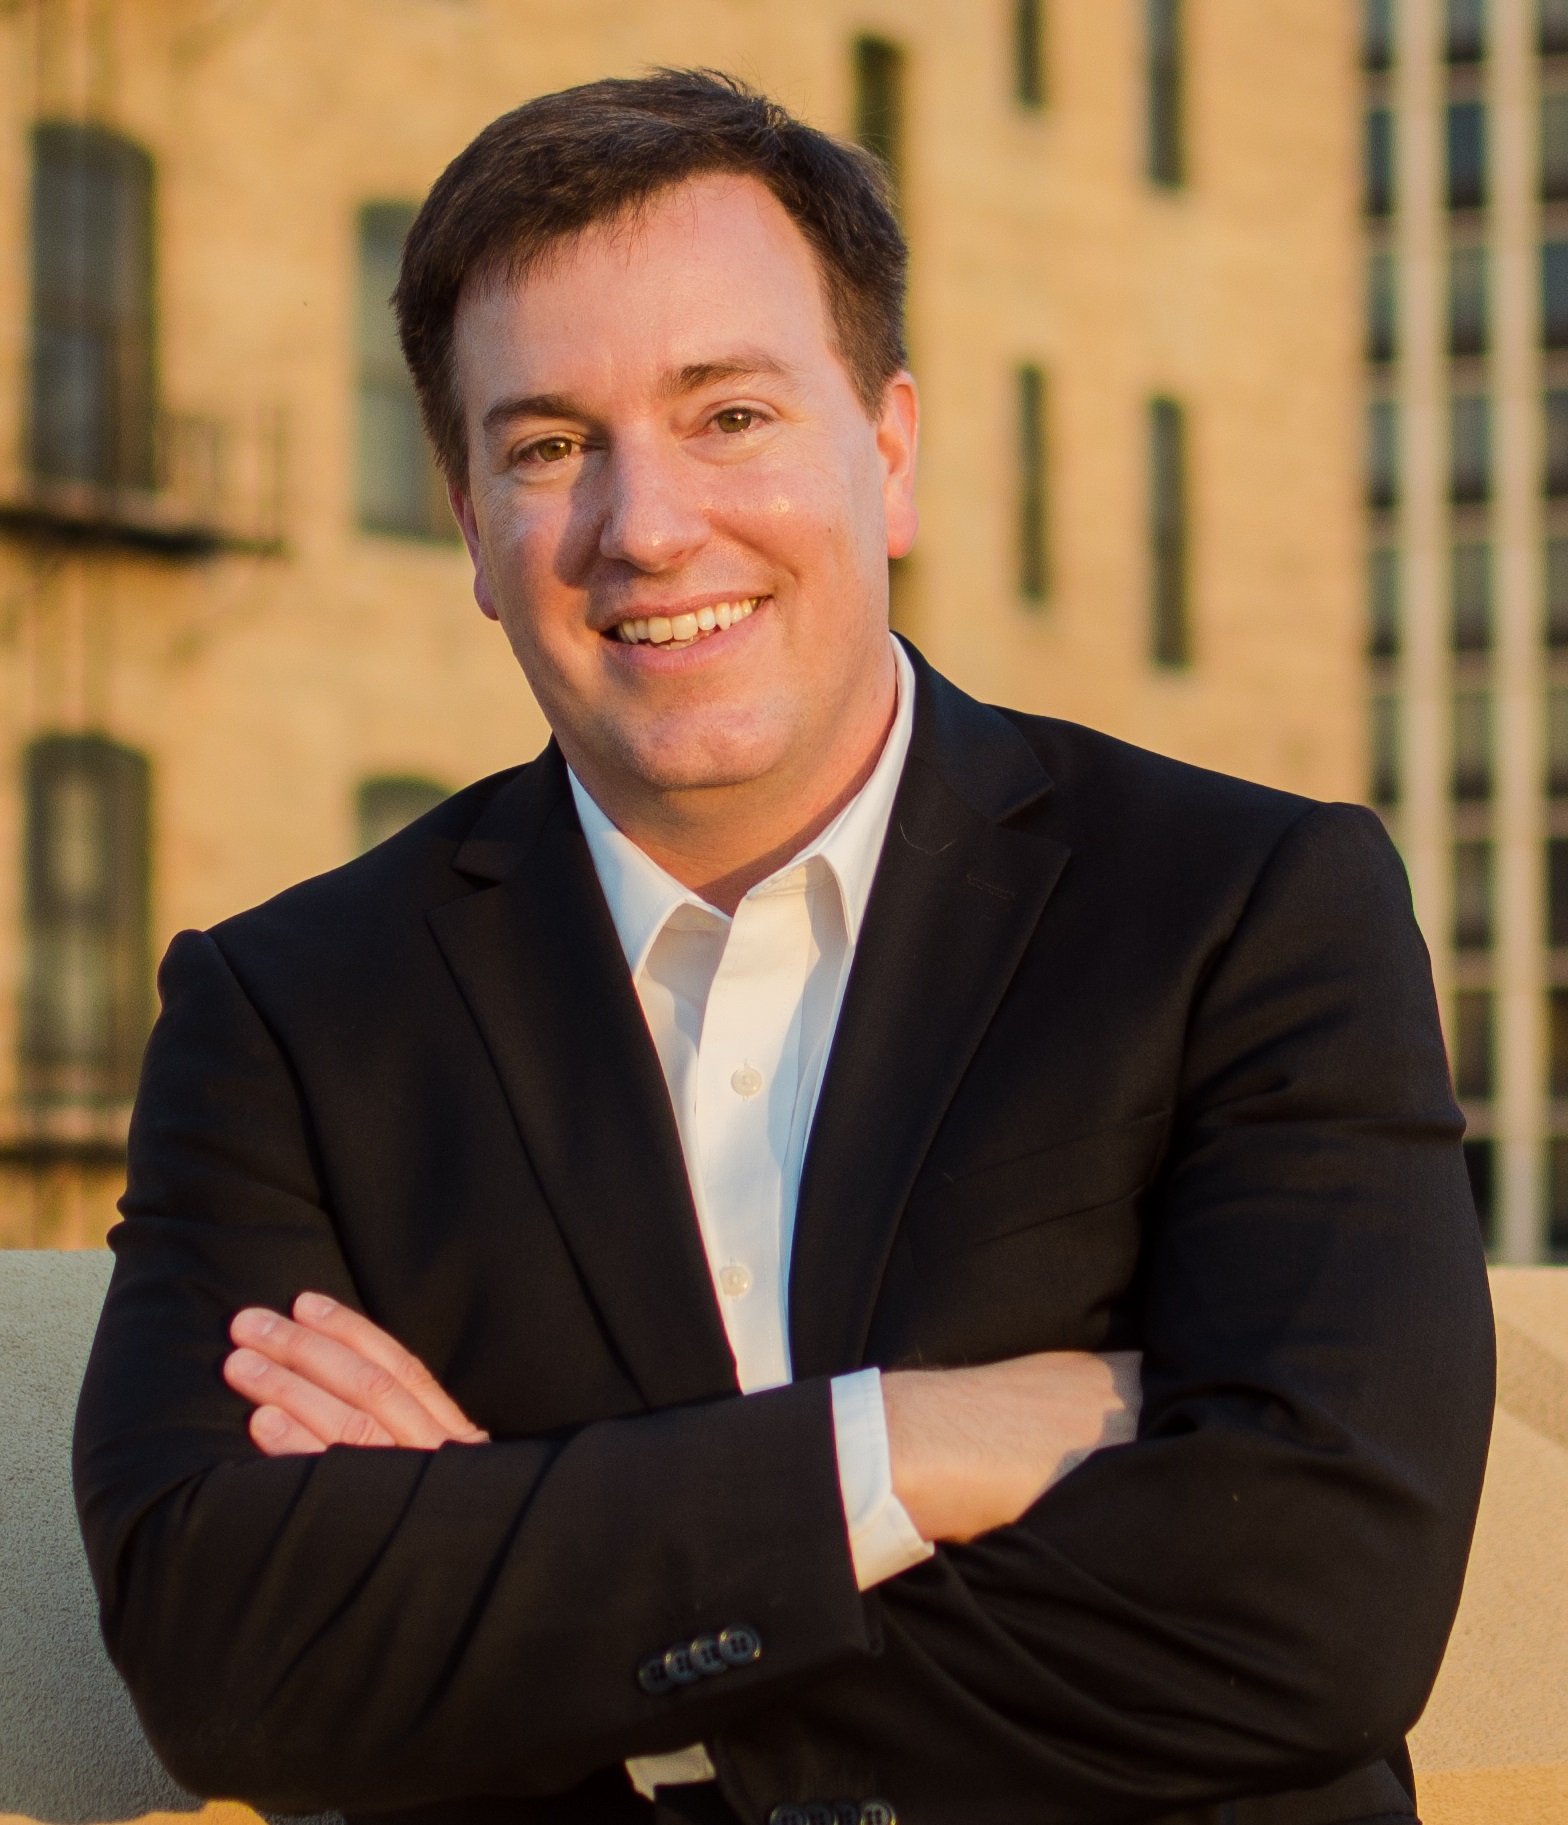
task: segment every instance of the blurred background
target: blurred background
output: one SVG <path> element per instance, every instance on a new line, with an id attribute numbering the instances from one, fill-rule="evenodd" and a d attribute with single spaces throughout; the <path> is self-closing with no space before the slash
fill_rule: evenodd
<path id="1" fill-rule="evenodd" d="M 1568 0 L 645 0 L 0 0 L 0 1244 L 57 1247 L 101 1242 L 120 1188 L 126 1121 L 163 946 L 371 844 L 463 782 L 536 753 L 545 728 L 500 635 L 473 607 L 467 562 L 421 433 L 387 305 L 407 224 L 434 176 L 484 122 L 535 93 L 656 63 L 709 64 L 740 74 L 888 161 L 912 246 L 911 347 L 925 405 L 921 540 L 894 575 L 894 623 L 965 688 L 1297 791 L 1374 803 L 1403 849 L 1439 982 L 1481 1223 L 1498 1260 L 1568 1259 Z"/>

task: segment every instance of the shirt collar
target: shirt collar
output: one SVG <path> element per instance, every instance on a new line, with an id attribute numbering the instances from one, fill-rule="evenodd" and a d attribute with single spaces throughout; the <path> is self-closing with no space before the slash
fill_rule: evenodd
<path id="1" fill-rule="evenodd" d="M 899 642 L 893 639 L 897 695 L 896 715 L 878 762 L 866 784 L 814 840 L 750 892 L 761 893 L 782 876 L 820 857 L 837 882 L 849 943 L 857 942 L 913 729 L 915 683 L 912 665 Z M 610 821 L 569 767 L 569 781 L 581 826 L 631 973 L 637 977 L 656 938 L 677 909 L 685 906 L 727 923 L 725 916 L 667 873 Z"/>

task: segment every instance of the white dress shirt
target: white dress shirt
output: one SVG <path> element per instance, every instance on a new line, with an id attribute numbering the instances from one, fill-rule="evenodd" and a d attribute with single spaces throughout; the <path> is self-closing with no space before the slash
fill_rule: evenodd
<path id="1" fill-rule="evenodd" d="M 894 640 L 898 708 L 882 754 L 866 785 L 815 840 L 746 895 L 730 918 L 677 882 L 610 822 L 573 774 L 569 779 L 581 823 L 668 1086 L 710 1272 L 743 1394 L 789 1383 L 788 1274 L 801 1170 L 828 1055 L 913 726 L 914 678 L 908 658 Z M 838 1470 L 855 1575 L 863 1590 L 931 1555 L 893 1491 L 879 1371 L 870 1369 L 834 1378 L 831 1388 Z M 637 1758 L 626 1765 L 638 1790 L 713 1778 L 712 1763 L 701 1744 L 672 1755 Z"/>

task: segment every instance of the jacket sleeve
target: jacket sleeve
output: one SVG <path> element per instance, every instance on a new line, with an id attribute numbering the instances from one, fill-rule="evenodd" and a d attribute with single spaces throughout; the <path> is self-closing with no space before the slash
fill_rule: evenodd
<path id="1" fill-rule="evenodd" d="M 884 1584 L 872 1598 L 886 1641 L 878 1661 L 844 1669 L 790 1715 L 740 1729 L 722 1748 L 730 1769 L 766 1806 L 791 1743 L 811 1742 L 828 1767 L 845 1757 L 901 1767 L 933 1819 L 964 1817 L 965 1785 L 982 1766 L 995 1817 L 1064 1825 L 1143 1819 L 1240 1796 L 1318 1787 L 1399 1750 L 1433 1683 L 1459 1596 L 1486 1455 L 1493 1395 L 1493 1342 L 1485 1269 L 1425 952 L 1398 857 L 1370 813 L 1318 806 L 1281 837 L 1190 1008 L 1172 1150 L 1148 1202 L 1140 1272 L 1145 1400 L 1137 1443 L 1097 1454 L 1057 1485 L 1019 1522 Z"/>
<path id="2" fill-rule="evenodd" d="M 160 974 L 163 1011 L 150 1042 L 132 1129 L 125 1220 L 110 1238 L 118 1258 L 79 1404 L 74 1454 L 78 1505 L 108 1644 L 158 1754 L 188 1788 L 284 1811 L 397 1807 L 476 1794 L 558 1792 L 628 1755 L 678 1748 L 771 1696 L 783 1682 L 868 1647 L 867 1618 L 849 1560 L 826 1381 L 586 1426 L 568 1435 L 422 1452 L 334 1449 L 320 1456 L 265 1460 L 248 1441 L 247 1408 L 220 1379 L 230 1316 L 245 1303 L 283 1306 L 307 1286 L 357 1304 L 354 1277 L 333 1229 L 304 1104 L 287 1061 L 209 935 L 177 937 Z M 757 1631 L 763 1650 L 754 1662 L 650 1698 L 636 1676 L 649 1654 L 737 1623 Z"/>

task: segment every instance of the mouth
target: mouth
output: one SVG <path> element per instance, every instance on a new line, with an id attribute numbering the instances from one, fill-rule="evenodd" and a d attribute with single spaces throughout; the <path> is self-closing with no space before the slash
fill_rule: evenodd
<path id="1" fill-rule="evenodd" d="M 768 598 L 758 596 L 728 601 L 670 615 L 627 617 L 606 630 L 607 637 L 628 644 L 650 644 L 672 649 L 690 646 L 719 634 L 749 617 Z"/>

